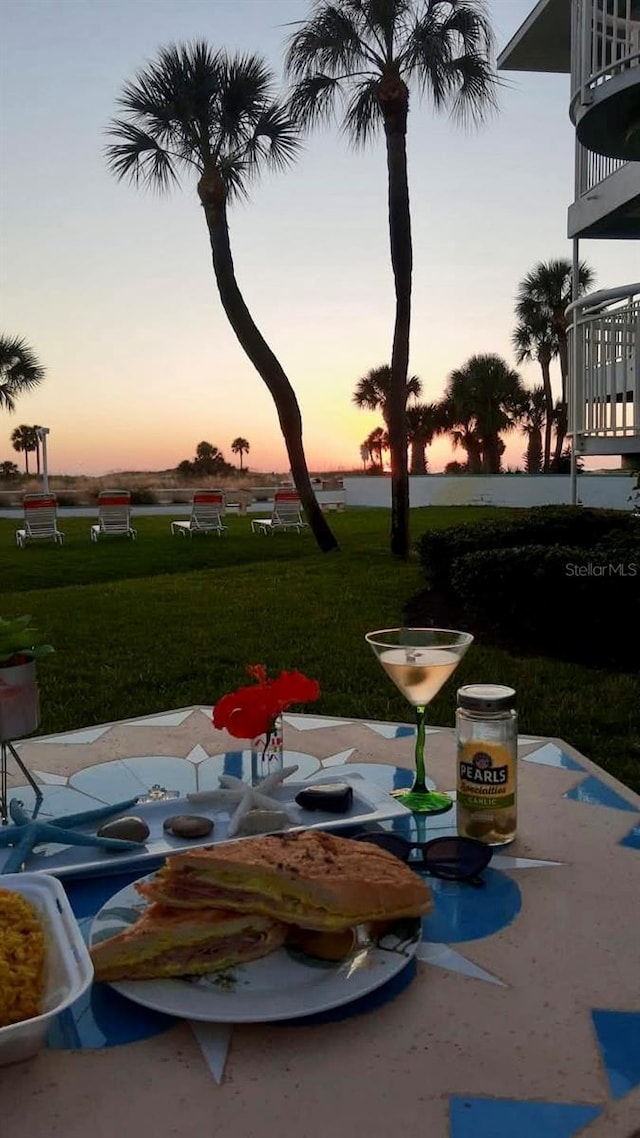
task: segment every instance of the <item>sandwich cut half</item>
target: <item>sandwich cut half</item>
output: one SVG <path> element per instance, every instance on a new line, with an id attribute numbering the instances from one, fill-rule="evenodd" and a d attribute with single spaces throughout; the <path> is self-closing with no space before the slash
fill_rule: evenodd
<path id="1" fill-rule="evenodd" d="M 105 982 L 167 978 L 202 974 L 222 970 L 265 956 L 283 944 L 287 933 L 286 926 L 266 917 L 206 908 L 191 910 L 169 908 L 153 903 L 144 912 L 137 922 L 121 933 L 94 945 L 90 951 L 96 980 Z"/>
<path id="2" fill-rule="evenodd" d="M 163 905 L 193 910 L 216 905 L 228 910 L 258 914 L 292 925 L 322 931 L 339 930 L 370 921 L 422 916 L 432 908 L 431 893 L 426 883 L 393 855 L 373 844 L 340 838 L 323 831 L 309 830 L 224 843 L 171 855 L 153 879 L 136 887 L 144 896 Z"/>

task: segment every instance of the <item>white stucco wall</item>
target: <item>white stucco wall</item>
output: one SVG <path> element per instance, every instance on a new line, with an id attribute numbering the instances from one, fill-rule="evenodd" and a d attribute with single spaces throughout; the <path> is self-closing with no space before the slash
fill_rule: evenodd
<path id="1" fill-rule="evenodd" d="M 526 475 L 468 476 L 442 475 L 434 474 L 410 478 L 410 503 L 412 507 L 480 504 L 515 507 L 571 503 L 569 475 L 530 476 Z M 584 506 L 631 509 L 633 504 L 628 500 L 633 492 L 636 478 L 634 474 L 616 474 L 609 475 L 583 474 L 578 476 L 578 499 Z M 347 506 L 391 507 L 391 485 L 389 476 L 364 476 L 345 476 L 343 480 Z"/>

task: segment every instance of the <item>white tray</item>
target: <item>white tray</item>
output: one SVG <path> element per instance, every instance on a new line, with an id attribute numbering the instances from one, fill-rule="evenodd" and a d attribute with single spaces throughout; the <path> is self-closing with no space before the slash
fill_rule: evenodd
<path id="1" fill-rule="evenodd" d="M 191 802 L 184 798 L 173 798 L 167 800 L 135 805 L 112 818 L 131 815 L 145 819 L 151 833 L 141 850 L 128 850 L 116 853 L 94 846 L 43 845 L 36 848 L 27 862 L 26 869 L 30 872 L 43 872 L 59 877 L 90 875 L 107 875 L 124 872 L 181 850 L 215 844 L 226 840 L 230 816 L 229 810 L 217 804 Z M 300 823 L 290 827 L 288 832 L 298 829 L 339 829 L 385 821 L 397 817 L 410 815 L 410 811 L 384 790 L 355 772 L 341 769 L 331 773 L 323 771 L 303 782 L 287 782 L 272 796 L 294 806 Z M 294 805 L 295 796 L 300 790 L 321 782 L 349 782 L 354 790 L 352 806 L 345 814 L 306 810 Z M 214 820 L 214 830 L 205 838 L 189 840 L 174 837 L 162 829 L 165 818 L 181 814 L 194 814 Z M 10 851 L 2 849 L 0 853 L 0 886 L 2 882 L 2 867 Z M 96 831 L 87 827 L 87 833 Z M 243 837 L 230 840 L 247 840 Z"/>

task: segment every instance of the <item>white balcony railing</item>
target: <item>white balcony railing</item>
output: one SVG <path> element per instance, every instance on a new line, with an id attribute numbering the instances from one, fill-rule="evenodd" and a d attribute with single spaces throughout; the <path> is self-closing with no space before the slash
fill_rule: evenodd
<path id="1" fill-rule="evenodd" d="M 637 17 L 637 0 L 575 0 L 573 7 L 572 51 L 572 74 L 570 111 L 572 122 L 576 122 L 575 109 L 578 104 L 590 104 L 593 90 L 632 67 L 640 66 L 640 22 Z"/>
<path id="2" fill-rule="evenodd" d="M 575 179 L 576 199 L 587 194 L 620 168 L 629 164 L 625 159 L 613 158 L 595 153 L 576 143 L 576 175 Z"/>
<path id="3" fill-rule="evenodd" d="M 567 317 L 573 321 L 569 330 L 570 361 L 569 366 L 568 401 L 569 435 L 607 438 L 640 438 L 640 281 L 628 286 L 596 292 L 581 298 L 567 308 Z"/>

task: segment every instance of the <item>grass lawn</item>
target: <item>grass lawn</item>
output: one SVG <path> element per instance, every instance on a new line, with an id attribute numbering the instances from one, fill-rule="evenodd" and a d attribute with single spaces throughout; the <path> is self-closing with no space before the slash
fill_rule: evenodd
<path id="1" fill-rule="evenodd" d="M 212 704 L 223 693 L 247 682 L 245 664 L 264 662 L 271 673 L 295 668 L 320 681 L 323 696 L 313 708 L 322 714 L 408 722 L 413 712 L 380 669 L 363 639 L 365 632 L 402 623 L 404 605 L 425 586 L 417 559 L 398 564 L 388 553 L 389 511 L 354 509 L 328 516 L 342 547 L 339 554 L 322 556 L 310 535 L 252 536 L 248 518 L 230 516 L 225 537 L 171 538 L 168 517 L 135 516 L 138 540 L 106 539 L 93 546 L 89 540 L 90 518 L 62 518 L 59 523 L 67 538 L 63 547 L 33 544 L 19 551 L 13 543 L 17 521 L 0 520 L 0 571 L 3 587 L 0 615 L 7 617 L 28 612 L 57 651 L 39 665 L 43 734 L 194 704 Z M 517 691 L 521 733 L 561 736 L 628 785 L 640 790 L 640 684 L 636 675 L 610 672 L 539 657 L 518 657 L 476 641 L 428 712 L 431 724 L 453 726 L 456 688 L 462 683 L 485 681 L 511 684 Z M 431 508 L 411 511 L 412 539 L 426 529 L 488 518 L 501 512 L 488 507 Z"/>

